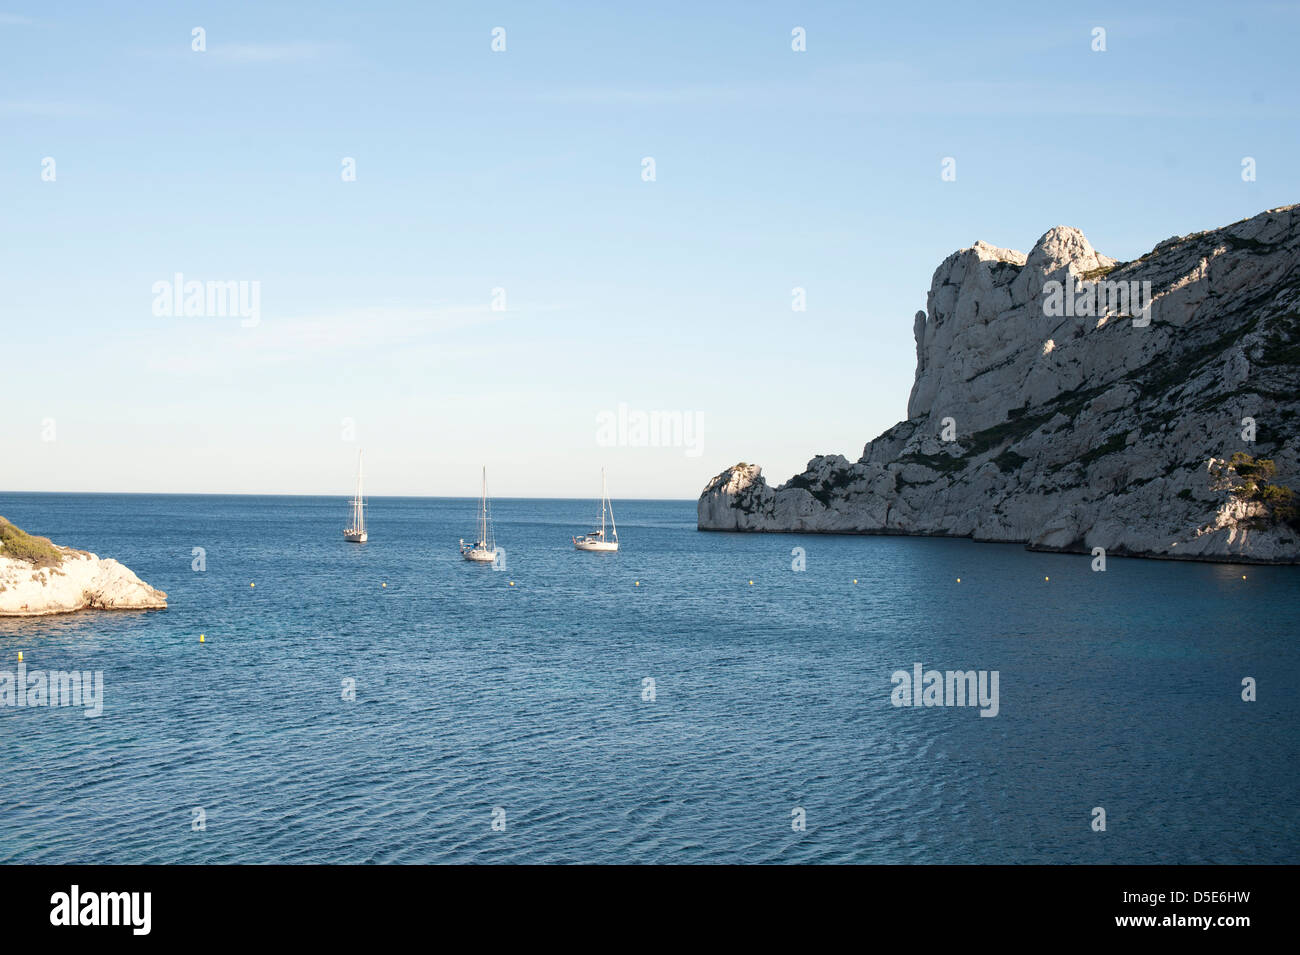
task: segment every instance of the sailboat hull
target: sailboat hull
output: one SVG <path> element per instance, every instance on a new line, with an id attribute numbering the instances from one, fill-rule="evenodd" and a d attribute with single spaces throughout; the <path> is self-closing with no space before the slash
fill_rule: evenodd
<path id="1" fill-rule="evenodd" d="M 574 543 L 575 549 L 583 551 L 613 552 L 618 550 L 618 541 L 608 541 L 584 539 L 574 539 Z"/>
<path id="2" fill-rule="evenodd" d="M 462 555 L 465 560 L 473 562 L 480 562 L 493 563 L 496 557 L 496 551 L 480 548 L 471 548 L 462 550 Z"/>
<path id="3" fill-rule="evenodd" d="M 368 539 L 368 533 L 365 531 L 358 532 L 349 530 L 344 530 L 344 538 L 346 542 L 359 543 L 365 543 Z"/>

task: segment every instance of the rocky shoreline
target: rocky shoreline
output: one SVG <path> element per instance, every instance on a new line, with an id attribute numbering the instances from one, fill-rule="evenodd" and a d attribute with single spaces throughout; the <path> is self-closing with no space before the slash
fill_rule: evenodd
<path id="1" fill-rule="evenodd" d="M 88 609 L 123 610 L 166 609 L 167 594 L 145 583 L 133 572 L 115 560 L 100 558 L 94 554 L 56 545 L 43 538 L 30 537 L 0 518 L 0 568 L 0 617 L 26 617 L 68 613 Z"/>
<path id="2" fill-rule="evenodd" d="M 813 457 L 805 471 L 773 489 L 753 463 L 731 466 L 708 482 L 697 504 L 699 530 L 943 536 L 1023 544 L 1033 550 L 1158 558 L 1261 563 L 1300 563 L 1300 450 L 1300 205 L 1270 210 L 1224 228 L 1166 240 L 1134 262 L 1120 263 L 1095 251 L 1079 230 L 1058 226 L 1042 236 L 1028 255 L 979 242 L 948 257 L 935 272 L 925 311 L 916 316 L 917 368 L 906 419 L 868 443 L 855 463 L 838 454 Z"/>

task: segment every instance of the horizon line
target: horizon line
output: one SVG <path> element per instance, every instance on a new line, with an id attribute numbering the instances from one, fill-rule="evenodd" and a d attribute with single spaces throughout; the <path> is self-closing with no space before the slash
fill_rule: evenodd
<path id="1" fill-rule="evenodd" d="M 73 495 L 218 497 L 243 496 L 257 497 L 350 498 L 349 494 L 285 492 L 197 492 L 79 491 L 16 491 L 0 490 L 0 497 L 7 495 Z M 436 495 L 387 494 L 383 495 L 367 495 L 364 499 L 368 501 L 382 499 L 450 500 L 479 500 L 479 495 L 462 496 Z M 571 497 L 541 496 L 491 496 L 493 501 L 512 500 L 524 501 L 533 500 L 585 501 L 592 500 L 591 496 Z M 619 499 L 625 501 L 656 502 L 694 502 L 699 498 L 656 498 L 628 497 Z"/>

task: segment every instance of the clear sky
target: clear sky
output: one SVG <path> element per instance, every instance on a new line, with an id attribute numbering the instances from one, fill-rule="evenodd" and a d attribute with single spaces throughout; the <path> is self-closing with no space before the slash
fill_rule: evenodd
<path id="1" fill-rule="evenodd" d="M 940 260 L 979 239 L 1024 251 L 1054 224 L 1079 226 L 1101 252 L 1127 260 L 1164 239 L 1300 200 L 1300 11 L 1294 3 L 1046 4 L 541 3 L 0 3 L 0 490 L 349 493 L 359 446 L 365 448 L 370 494 L 475 495 L 482 464 L 497 496 L 596 496 L 604 463 L 613 497 L 695 497 L 710 476 L 742 459 L 780 483 L 820 452 L 859 457 L 864 443 L 904 416 L 915 360 L 912 324 Z M 154 286 L 179 272 L 188 280 L 259 282 L 259 322 L 249 328 L 237 316 L 156 316 Z M 598 439 L 598 414 L 677 411 L 698 428 L 693 447 L 610 446 Z M 1242 158 L 1255 158 L 1257 180 L 1242 181 Z M 940 178 L 943 158 L 956 159 L 956 181 Z M 806 52 L 792 51 L 793 28 L 806 30 Z M 793 288 L 806 289 L 806 312 L 792 310 Z M 505 28 L 505 51 L 492 51 L 493 27 Z M 1105 28 L 1105 52 L 1093 51 L 1093 27 Z M 355 159 L 356 181 L 343 180 L 344 157 Z M 203 27 L 206 51 L 194 52 L 194 27 Z"/>

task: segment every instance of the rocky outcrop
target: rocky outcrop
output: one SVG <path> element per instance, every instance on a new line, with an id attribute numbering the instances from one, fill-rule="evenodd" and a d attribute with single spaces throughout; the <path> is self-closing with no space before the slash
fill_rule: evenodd
<path id="1" fill-rule="evenodd" d="M 145 583 L 130 570 L 115 560 L 101 559 L 95 555 L 65 547 L 57 547 L 61 561 L 44 566 L 37 566 L 26 560 L 7 557 L 0 549 L 0 616 L 37 616 L 65 613 L 86 609 L 114 609 L 137 610 L 166 608 L 167 594 Z"/>
<path id="2" fill-rule="evenodd" d="M 1300 205 L 1272 210 L 1224 228 L 1166 240 L 1135 262 L 1119 263 L 1095 251 L 1078 229 L 1055 227 L 1025 255 L 979 242 L 948 257 L 935 272 L 925 311 L 916 316 L 917 368 L 906 419 L 867 444 L 856 463 L 838 455 L 814 457 L 803 473 L 772 489 L 754 464 L 731 467 L 710 481 L 698 502 L 698 528 L 705 530 L 945 535 L 1026 543 L 1030 548 L 1079 552 L 1102 546 L 1108 553 L 1195 559 L 1300 563 L 1300 521 L 1290 489 L 1300 476 Z M 1117 295 L 1120 289 L 1137 293 L 1126 305 Z"/>

